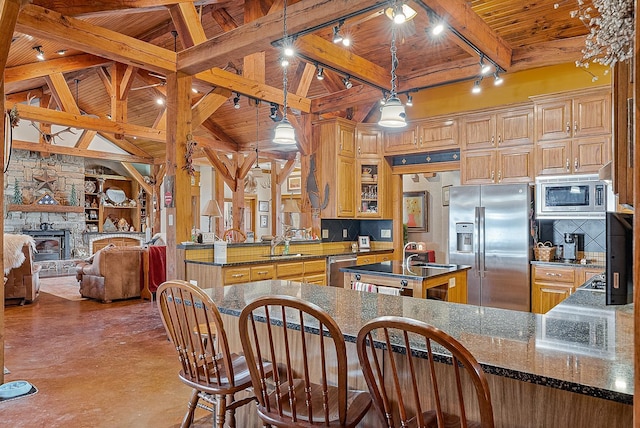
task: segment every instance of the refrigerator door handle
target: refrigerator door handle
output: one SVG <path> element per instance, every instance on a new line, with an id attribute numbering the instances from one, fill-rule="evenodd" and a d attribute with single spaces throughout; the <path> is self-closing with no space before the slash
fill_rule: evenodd
<path id="1" fill-rule="evenodd" d="M 474 252 L 474 267 L 476 276 L 480 276 L 480 246 L 479 242 L 480 236 L 479 228 L 480 218 L 480 207 L 475 207 L 474 212 L 475 215 L 474 220 L 474 232 L 473 236 L 475 247 L 473 250 Z"/>
<path id="2" fill-rule="evenodd" d="M 478 233 L 478 250 L 476 253 L 478 261 L 477 263 L 479 275 L 481 278 L 485 278 L 485 207 L 476 207 L 476 221 Z"/>

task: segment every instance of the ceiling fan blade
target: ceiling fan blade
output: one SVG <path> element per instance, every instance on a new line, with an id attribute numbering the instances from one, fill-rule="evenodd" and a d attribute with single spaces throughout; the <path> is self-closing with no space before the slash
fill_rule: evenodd
<path id="1" fill-rule="evenodd" d="M 134 91 L 151 88 L 161 86 L 165 86 L 166 84 L 166 82 L 162 82 L 160 83 L 152 84 L 138 87 L 134 88 L 131 88 L 130 91 Z"/>
<path id="2" fill-rule="evenodd" d="M 166 80 L 166 77 L 149 71 L 148 76 L 164 80 Z"/>

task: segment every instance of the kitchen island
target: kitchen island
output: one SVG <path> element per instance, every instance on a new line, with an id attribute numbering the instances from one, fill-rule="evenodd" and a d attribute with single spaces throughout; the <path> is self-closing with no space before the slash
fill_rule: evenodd
<path id="1" fill-rule="evenodd" d="M 400 294 L 420 298 L 429 298 L 458 303 L 467 303 L 467 272 L 471 266 L 464 265 L 427 263 L 417 263 L 407 266 L 399 261 L 389 261 L 385 262 L 341 268 L 340 270 L 345 273 L 344 282 L 344 287 L 348 289 L 362 287 L 362 284 L 374 286 L 391 287 L 400 290 Z"/>
<path id="2" fill-rule="evenodd" d="M 393 296 L 329 287 L 322 287 L 286 281 L 273 280 L 207 289 L 223 314 L 232 349 L 238 352 L 241 348 L 236 332 L 238 315 L 248 302 L 263 295 L 292 295 L 317 304 L 329 313 L 341 328 L 348 346 L 350 385 L 365 388 L 355 351 L 355 339 L 361 326 L 369 320 L 382 315 L 403 316 L 423 321 L 442 329 L 456 338 L 474 354 L 487 374 L 493 402 L 496 427 L 632 427 L 633 377 L 633 305 L 610 307 L 604 306 L 604 294 L 593 291 L 580 290 L 546 315 L 415 298 Z M 238 410 L 239 426 L 253 426 L 253 412 L 244 408 Z M 597 322 L 608 332 L 597 340 L 584 328 Z M 379 423 L 371 409 L 366 419 L 358 426 L 377 427 Z M 584 310 L 575 312 L 576 307 Z"/>

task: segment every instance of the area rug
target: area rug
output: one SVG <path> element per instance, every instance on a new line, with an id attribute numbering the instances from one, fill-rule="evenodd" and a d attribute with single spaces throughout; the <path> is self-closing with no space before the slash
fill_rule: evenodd
<path id="1" fill-rule="evenodd" d="M 76 301 L 87 300 L 81 296 L 79 290 L 79 284 L 74 276 L 62 276 L 63 277 L 40 278 L 40 292 L 50 294 L 69 300 Z"/>

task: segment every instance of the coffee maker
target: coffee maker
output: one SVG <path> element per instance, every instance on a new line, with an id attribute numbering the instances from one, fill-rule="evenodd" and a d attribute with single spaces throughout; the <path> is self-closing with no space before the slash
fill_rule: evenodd
<path id="1" fill-rule="evenodd" d="M 563 256 L 563 262 L 575 262 L 577 259 L 577 255 L 579 238 L 579 234 L 573 233 L 564 233 Z"/>

